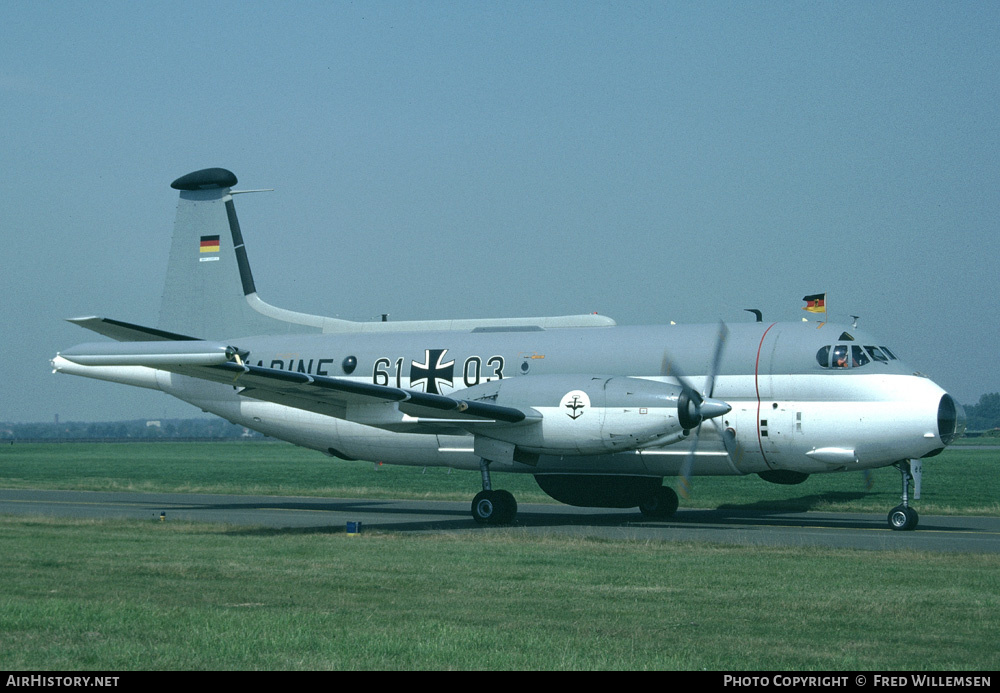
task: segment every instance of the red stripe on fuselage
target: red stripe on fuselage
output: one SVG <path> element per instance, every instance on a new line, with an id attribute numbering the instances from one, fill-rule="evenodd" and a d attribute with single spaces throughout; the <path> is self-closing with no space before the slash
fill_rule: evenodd
<path id="1" fill-rule="evenodd" d="M 755 365 L 755 387 L 757 399 L 757 413 L 755 425 L 757 433 L 758 443 L 761 454 L 766 464 L 770 467 L 763 449 L 762 440 L 760 429 L 760 413 L 761 401 L 759 389 L 759 364 L 760 356 L 764 340 L 770 329 L 774 327 L 777 323 L 772 323 L 762 335 L 758 348 Z"/>

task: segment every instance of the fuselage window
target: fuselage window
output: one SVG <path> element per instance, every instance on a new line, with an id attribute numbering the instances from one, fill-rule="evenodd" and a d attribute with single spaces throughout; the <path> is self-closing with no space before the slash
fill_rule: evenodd
<path id="1" fill-rule="evenodd" d="M 872 358 L 874 360 L 880 362 L 887 363 L 888 359 L 881 351 L 878 347 L 865 345 L 865 349 Z"/>
<path id="2" fill-rule="evenodd" d="M 870 359 L 861 346 L 853 345 L 852 348 L 852 363 L 853 367 L 858 367 L 863 366 L 870 362 Z"/>

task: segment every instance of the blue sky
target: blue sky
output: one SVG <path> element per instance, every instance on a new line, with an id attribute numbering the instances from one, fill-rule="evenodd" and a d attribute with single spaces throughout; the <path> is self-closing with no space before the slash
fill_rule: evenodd
<path id="1" fill-rule="evenodd" d="M 275 188 L 275 192 L 236 198 L 260 295 L 285 308 L 365 320 L 387 311 L 395 319 L 571 314 L 598 311 L 626 324 L 748 320 L 744 307 L 760 307 L 767 319 L 800 320 L 803 295 L 826 291 L 832 319 L 861 315 L 861 325 L 967 404 L 1000 389 L 997 342 L 1000 55 L 1000 4 L 988 2 L 377 2 L 2 2 L 0 88 L 0 226 L 4 247 L 1 421 L 93 420 L 195 415 L 198 411 L 163 395 L 49 373 L 48 361 L 58 350 L 95 337 L 63 319 L 92 314 L 155 324 L 176 203 L 170 181 L 195 169 L 218 166 L 235 171 L 242 188 Z"/>

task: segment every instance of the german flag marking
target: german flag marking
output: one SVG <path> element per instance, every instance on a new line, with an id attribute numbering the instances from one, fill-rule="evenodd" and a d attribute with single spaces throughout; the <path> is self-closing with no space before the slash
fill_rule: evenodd
<path id="1" fill-rule="evenodd" d="M 201 253 L 212 252 L 220 252 L 220 239 L 219 235 L 213 235 L 211 236 L 202 236 L 200 240 L 200 246 L 199 250 Z"/>

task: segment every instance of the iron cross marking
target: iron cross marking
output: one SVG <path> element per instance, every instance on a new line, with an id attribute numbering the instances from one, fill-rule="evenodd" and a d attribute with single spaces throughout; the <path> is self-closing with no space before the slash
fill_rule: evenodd
<path id="1" fill-rule="evenodd" d="M 432 394 L 441 394 L 438 385 L 439 380 L 453 387 L 454 359 L 446 363 L 441 362 L 448 349 L 427 349 L 425 353 L 425 362 L 421 364 L 411 360 L 410 381 L 411 389 L 421 383 L 424 387 L 424 392 Z"/>

